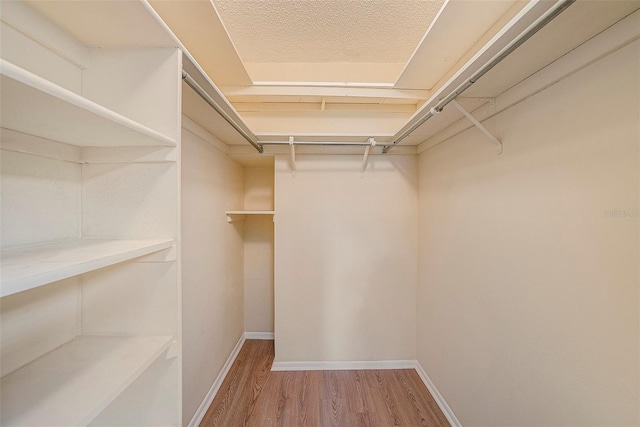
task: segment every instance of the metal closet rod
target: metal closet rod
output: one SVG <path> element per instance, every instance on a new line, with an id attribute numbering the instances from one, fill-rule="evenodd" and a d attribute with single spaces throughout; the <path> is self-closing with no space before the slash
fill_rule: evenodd
<path id="1" fill-rule="evenodd" d="M 209 105 L 219 114 L 223 117 L 223 119 L 227 122 L 246 140 L 260 153 L 263 153 L 263 147 L 259 145 L 241 128 L 240 128 L 229 114 L 197 83 L 184 69 L 182 72 L 182 78 L 185 82 L 188 85 Z"/>
<path id="2" fill-rule="evenodd" d="M 283 145 L 287 146 L 292 144 L 295 145 L 306 145 L 329 146 L 371 146 L 371 142 L 352 142 L 330 141 L 295 141 L 291 142 L 285 141 L 258 141 L 258 145 Z M 391 143 L 376 143 L 375 146 L 391 146 Z"/>
<path id="3" fill-rule="evenodd" d="M 442 99 L 434 106 L 421 118 L 408 129 L 401 134 L 394 142 L 383 149 L 383 154 L 386 154 L 392 148 L 408 136 L 414 131 L 428 120 L 438 113 L 453 100 L 459 96 L 478 80 L 521 45 L 576 1 L 577 0 L 560 0 L 519 35 L 502 49 L 491 59 L 470 77 Z"/>

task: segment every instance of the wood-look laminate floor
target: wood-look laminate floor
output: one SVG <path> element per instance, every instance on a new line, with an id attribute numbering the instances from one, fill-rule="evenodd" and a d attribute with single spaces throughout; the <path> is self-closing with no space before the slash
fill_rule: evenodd
<path id="1" fill-rule="evenodd" d="M 247 340 L 202 421 L 200 427 L 221 427 L 254 426 L 258 427 L 281 426 L 293 427 L 368 426 L 390 427 L 395 426 L 449 426 L 448 422 L 414 370 L 371 370 L 270 372 L 274 356 L 274 342 L 267 340 Z"/>

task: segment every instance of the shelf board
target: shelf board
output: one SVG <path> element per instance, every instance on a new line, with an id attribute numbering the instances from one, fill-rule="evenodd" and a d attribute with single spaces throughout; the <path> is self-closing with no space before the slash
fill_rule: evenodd
<path id="1" fill-rule="evenodd" d="M 241 220 L 245 219 L 245 215 L 269 215 L 273 216 L 275 211 L 271 210 L 267 211 L 268 210 L 240 210 L 238 211 L 226 211 L 225 213 L 227 218 L 227 222 L 232 222 Z"/>
<path id="2" fill-rule="evenodd" d="M 0 296 L 6 296 L 111 265 L 129 260 L 168 248 L 174 245 L 174 241 L 170 239 L 138 240 L 107 240 L 82 239 L 78 240 L 2 250 L 0 257 L 0 266 L 2 270 L 0 286 Z"/>
<path id="3" fill-rule="evenodd" d="M 80 336 L 3 378 L 1 382 L 2 408 L 2 426 L 36 425 L 59 426 L 71 426 L 86 425 L 104 409 L 160 356 L 170 347 L 173 341 L 173 337 L 124 337 Z"/>
<path id="4" fill-rule="evenodd" d="M 106 108 L 75 93 L 50 82 L 5 60 L 0 60 L 1 88 L 1 105 L 2 127 L 28 134 L 77 146 L 119 147 L 132 146 L 176 146 L 176 141 L 158 132 Z"/>

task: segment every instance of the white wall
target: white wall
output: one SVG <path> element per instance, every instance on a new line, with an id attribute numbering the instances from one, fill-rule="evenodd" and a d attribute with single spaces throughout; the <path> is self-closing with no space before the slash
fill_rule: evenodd
<path id="1" fill-rule="evenodd" d="M 418 308 L 418 360 L 464 426 L 637 425 L 639 421 L 639 292 L 639 233 L 640 41 L 632 44 L 485 122 L 486 126 L 504 141 L 504 154 L 496 157 L 493 145 L 473 128 L 419 155 L 420 229 Z M 609 216 L 608 211 L 627 211 L 622 217 Z"/>
<path id="2" fill-rule="evenodd" d="M 2 129 L 0 156 L 0 168 L 2 175 L 0 182 L 0 223 L 1 247 L 5 248 L 76 239 L 80 234 L 81 164 L 9 150 L 14 134 Z M 78 276 L 31 290 L 2 298 L 0 302 L 0 356 L 1 364 L 0 377 L 7 375 L 77 336 L 81 330 L 80 306 L 81 300 L 81 281 Z M 22 143 L 27 147 L 32 139 L 20 140 L 15 145 Z M 52 141 L 45 141 L 53 146 L 62 146 Z"/>
<path id="3" fill-rule="evenodd" d="M 189 422 L 206 395 L 243 332 L 243 249 L 242 228 L 226 222 L 225 210 L 241 208 L 243 201 L 243 168 L 216 148 L 188 131 L 183 130 L 182 141 L 182 291 L 183 309 L 183 425 Z"/>
<path id="4" fill-rule="evenodd" d="M 2 248 L 77 239 L 80 235 L 81 165 L 14 151 L 3 150 L 0 154 L 0 167 L 3 174 L 0 186 L 2 198 L 2 206 L 0 228 Z"/>
<path id="5" fill-rule="evenodd" d="M 3 2 L 2 7 L 2 22 L 0 22 L 0 39 L 2 39 L 2 48 L 0 52 L 2 58 L 20 67 L 78 94 L 82 92 L 82 67 L 89 65 L 80 60 L 77 64 L 70 61 L 69 56 L 75 59 L 79 59 L 74 52 L 88 60 L 90 51 L 67 33 L 62 37 L 63 30 L 47 21 L 37 14 L 29 7 L 21 2 Z M 28 29 L 32 32 L 39 31 L 40 39 L 45 38 L 57 45 L 58 48 L 64 46 L 66 58 L 42 45 L 34 38 L 24 33 L 16 28 Z M 11 22 L 16 27 L 9 26 L 6 22 Z"/>
<path id="6" fill-rule="evenodd" d="M 0 324 L 2 329 L 0 336 L 0 376 L 3 377 L 15 371 L 77 336 L 81 333 L 81 317 L 80 313 L 81 295 L 81 277 L 74 277 L 44 286 L 4 297 L 0 301 Z"/>
<path id="7" fill-rule="evenodd" d="M 297 175 L 291 176 L 288 156 L 276 156 L 275 290 L 275 312 L 276 362 L 305 361 L 362 361 L 415 359 L 417 215 L 417 164 L 415 156 L 372 156 L 366 173 L 361 175 L 362 156 L 297 156 Z"/>
<path id="8" fill-rule="evenodd" d="M 244 221 L 244 299 L 245 331 L 252 332 L 274 332 L 274 317 L 273 310 L 274 304 L 273 289 L 274 233 L 273 216 L 256 215 L 246 217 Z M 274 167 L 244 167 L 244 210 L 273 210 L 274 200 Z"/>

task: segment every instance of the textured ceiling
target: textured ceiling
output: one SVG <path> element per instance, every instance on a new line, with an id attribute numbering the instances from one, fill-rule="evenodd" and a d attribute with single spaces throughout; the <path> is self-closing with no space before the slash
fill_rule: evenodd
<path id="1" fill-rule="evenodd" d="M 334 0 L 298 1 L 272 0 L 268 1 L 252 0 L 214 0 L 215 6 L 243 62 L 262 63 L 305 63 L 338 62 L 399 63 L 407 62 L 444 1 L 440 0 L 382 0 L 360 1 Z"/>

